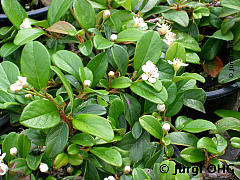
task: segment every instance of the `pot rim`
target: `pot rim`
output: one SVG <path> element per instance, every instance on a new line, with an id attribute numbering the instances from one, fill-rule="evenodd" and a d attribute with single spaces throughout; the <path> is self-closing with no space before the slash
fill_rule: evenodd
<path id="1" fill-rule="evenodd" d="M 211 91 L 206 92 L 207 100 L 212 100 L 221 98 L 232 94 L 238 90 L 239 88 L 237 84 L 238 83 L 234 83 L 234 84 L 228 86 L 217 90 Z"/>
<path id="2" fill-rule="evenodd" d="M 47 6 L 48 7 L 44 7 L 39 9 L 28 11 L 27 14 L 29 17 L 34 17 L 47 12 L 49 7 Z M 0 21 L 4 21 L 8 20 L 8 17 L 4 14 L 0 14 Z"/>

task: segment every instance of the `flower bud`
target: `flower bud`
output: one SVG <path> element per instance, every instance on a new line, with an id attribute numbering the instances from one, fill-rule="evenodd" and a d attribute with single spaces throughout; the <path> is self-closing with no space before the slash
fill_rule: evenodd
<path id="1" fill-rule="evenodd" d="M 159 104 L 157 105 L 157 109 L 160 113 L 161 112 L 165 111 L 165 105 L 163 104 Z"/>
<path id="2" fill-rule="evenodd" d="M 0 163 L 0 176 L 1 176 L 5 175 L 8 170 L 8 166 L 6 164 L 2 163 Z"/>
<path id="3" fill-rule="evenodd" d="M 89 80 L 85 80 L 84 82 L 84 86 L 87 87 L 89 87 L 91 85 L 91 81 Z"/>
<path id="4" fill-rule="evenodd" d="M 25 98 L 30 99 L 32 98 L 32 94 L 27 94 L 26 93 Z"/>
<path id="5" fill-rule="evenodd" d="M 70 167 L 67 167 L 67 171 L 70 175 L 73 171 L 73 170 L 72 166 L 68 166 Z"/>
<path id="6" fill-rule="evenodd" d="M 21 84 L 24 88 L 28 86 L 27 79 L 27 77 L 18 76 L 18 81 L 17 82 L 21 83 Z"/>
<path id="7" fill-rule="evenodd" d="M 106 178 L 103 179 L 106 180 L 114 180 L 116 179 L 112 176 L 110 176 Z"/>
<path id="8" fill-rule="evenodd" d="M 167 132 L 170 130 L 170 124 L 168 123 L 164 123 L 162 127 L 163 130 Z"/>
<path id="9" fill-rule="evenodd" d="M 103 13 L 103 18 L 105 19 L 109 18 L 111 14 L 110 10 L 105 10 Z"/>
<path id="10" fill-rule="evenodd" d="M 129 166 L 125 166 L 124 171 L 126 173 L 132 172 L 131 171 L 131 167 Z"/>
<path id="11" fill-rule="evenodd" d="M 48 165 L 44 163 L 41 163 L 39 167 L 39 168 L 41 172 L 46 173 L 48 170 Z"/>
<path id="12" fill-rule="evenodd" d="M 15 156 L 16 156 L 18 151 L 16 147 L 14 147 L 10 149 L 10 155 Z"/>
<path id="13" fill-rule="evenodd" d="M 108 74 L 109 77 L 114 77 L 115 73 L 112 71 L 111 70 Z"/>
<path id="14" fill-rule="evenodd" d="M 16 93 L 23 89 L 23 86 L 19 83 L 17 82 L 11 85 L 10 86 L 10 90 L 14 93 Z"/>
<path id="15" fill-rule="evenodd" d="M 116 41 L 117 39 L 117 35 L 116 34 L 112 34 L 110 38 L 111 41 Z"/>

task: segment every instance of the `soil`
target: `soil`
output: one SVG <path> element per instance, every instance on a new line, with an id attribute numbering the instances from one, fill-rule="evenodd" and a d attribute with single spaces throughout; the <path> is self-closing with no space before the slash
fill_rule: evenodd
<path id="1" fill-rule="evenodd" d="M 41 0 L 19 0 L 19 1 L 22 6 L 23 7 L 24 7 L 26 11 L 29 11 L 42 8 L 45 7 L 43 4 Z M 2 11 L 2 7 L 0 4 L 0 14 L 4 14 L 3 9 Z"/>

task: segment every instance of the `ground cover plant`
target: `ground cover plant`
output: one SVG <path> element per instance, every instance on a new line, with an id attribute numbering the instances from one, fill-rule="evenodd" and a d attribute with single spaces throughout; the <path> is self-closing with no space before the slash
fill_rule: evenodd
<path id="1" fill-rule="evenodd" d="M 226 168 L 226 177 L 239 176 L 239 159 L 231 160 L 221 158 L 229 146 L 240 149 L 239 131 L 240 117 L 239 112 L 220 110 L 216 112 L 222 119 L 217 122 L 183 116 L 178 112 L 186 106 L 205 114 L 204 104 L 206 100 L 204 85 L 209 78 L 217 77 L 220 83 L 228 83 L 239 79 L 239 61 L 237 56 L 229 63 L 221 57 L 221 47 L 233 43 L 229 48 L 230 54 L 237 54 L 239 41 L 238 25 L 240 4 L 236 1 L 173 1 L 149 1 L 127 0 L 123 1 L 87 0 L 53 0 L 49 7 L 47 18 L 40 21 L 28 18 L 24 8 L 15 0 L 1 0 L 2 7 L 13 26 L 1 27 L 0 32 L 1 47 L 0 54 L 3 60 L 0 64 L 0 110 L 9 114 L 12 125 L 24 127 L 21 131 L 11 132 L 2 136 L 1 141 L 0 176 L 6 179 L 85 179 L 93 180 L 132 179 L 136 180 L 149 179 L 199 179 L 214 166 L 216 171 Z M 223 134 L 228 131 L 233 132 L 229 143 Z M 230 67 L 234 67 L 234 72 Z"/>

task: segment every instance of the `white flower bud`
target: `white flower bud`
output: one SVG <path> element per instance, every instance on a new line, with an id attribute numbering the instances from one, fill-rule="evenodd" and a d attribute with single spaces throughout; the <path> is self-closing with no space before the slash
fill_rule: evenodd
<path id="1" fill-rule="evenodd" d="M 84 86 L 87 87 L 89 87 L 91 85 L 91 81 L 89 80 L 85 80 L 84 82 Z"/>
<path id="2" fill-rule="evenodd" d="M 114 180 L 116 179 L 112 176 L 110 176 L 109 175 L 108 180 Z"/>
<path id="3" fill-rule="evenodd" d="M 103 18 L 105 18 L 105 19 L 110 17 L 111 13 L 110 10 L 105 10 L 103 14 Z"/>
<path id="4" fill-rule="evenodd" d="M 114 77 L 115 73 L 112 71 L 111 70 L 108 74 L 109 77 Z"/>
<path id="5" fill-rule="evenodd" d="M 111 34 L 110 40 L 112 41 L 116 41 L 117 39 L 117 34 Z"/>
<path id="6" fill-rule="evenodd" d="M 129 166 L 125 166 L 124 171 L 126 173 L 132 172 L 131 171 L 131 167 Z"/>
<path id="7" fill-rule="evenodd" d="M 73 169 L 70 165 L 68 168 L 67 166 L 67 171 L 68 173 L 72 173 L 73 171 Z"/>
<path id="8" fill-rule="evenodd" d="M 48 170 L 48 165 L 44 163 L 41 163 L 39 167 L 39 168 L 41 172 L 46 173 Z"/>
<path id="9" fill-rule="evenodd" d="M 32 94 L 27 94 L 26 93 L 25 98 L 30 99 L 32 98 Z"/>
<path id="10" fill-rule="evenodd" d="M 164 123 L 162 127 L 163 130 L 167 132 L 168 131 L 170 130 L 170 124 L 168 123 Z"/>
<path id="11" fill-rule="evenodd" d="M 14 147 L 10 149 L 10 155 L 14 156 L 17 155 L 18 150 L 16 149 L 18 148 Z"/>
<path id="12" fill-rule="evenodd" d="M 25 18 L 23 22 L 20 26 L 20 29 L 29 28 L 31 28 L 31 23 L 28 18 Z"/>
<path id="13" fill-rule="evenodd" d="M 0 163 L 0 176 L 1 176 L 5 175 L 8 170 L 8 166 L 6 164 L 2 163 Z"/>
<path id="14" fill-rule="evenodd" d="M 157 110 L 161 112 L 165 111 L 165 105 L 163 104 L 158 104 L 157 106 Z"/>
<path id="15" fill-rule="evenodd" d="M 23 86 L 16 82 L 17 83 L 15 83 L 11 85 L 10 86 L 10 90 L 14 93 L 16 93 L 23 89 Z"/>
<path id="16" fill-rule="evenodd" d="M 16 82 L 20 82 L 23 87 L 27 87 L 28 85 L 27 81 L 27 77 L 18 76 L 18 81 Z"/>

